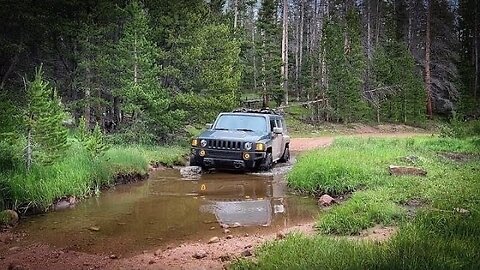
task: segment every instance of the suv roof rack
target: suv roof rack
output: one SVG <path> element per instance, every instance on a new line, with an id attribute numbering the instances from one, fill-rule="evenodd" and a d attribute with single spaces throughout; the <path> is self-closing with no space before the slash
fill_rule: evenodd
<path id="1" fill-rule="evenodd" d="M 231 112 L 238 113 L 236 112 L 247 113 L 254 113 L 267 114 L 271 114 L 280 115 L 273 109 L 271 109 L 267 107 L 268 108 L 257 109 L 245 108 L 241 108 L 235 109 Z"/>

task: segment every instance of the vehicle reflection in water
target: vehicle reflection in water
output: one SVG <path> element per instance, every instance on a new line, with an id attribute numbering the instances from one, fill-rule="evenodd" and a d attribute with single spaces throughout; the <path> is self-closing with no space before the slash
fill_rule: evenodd
<path id="1" fill-rule="evenodd" d="M 198 182 L 199 188 L 199 194 L 206 197 L 207 203 L 201 206 L 200 210 L 203 212 L 209 212 L 214 214 L 218 222 L 223 225 L 236 226 L 255 226 L 253 225 L 270 226 L 275 215 L 281 215 L 285 212 L 284 199 L 284 186 L 280 181 L 264 180 L 238 180 L 216 181 L 202 180 Z M 281 187 L 274 189 L 276 185 Z"/>
<path id="2" fill-rule="evenodd" d="M 231 234 L 235 235 L 268 233 L 289 226 L 311 221 L 319 213 L 313 199 L 286 194 L 286 186 L 281 177 L 223 173 L 206 174 L 193 179 L 182 178 L 177 170 L 164 170 L 153 174 L 146 182 L 117 186 L 114 190 L 104 191 L 100 197 L 92 197 L 81 202 L 74 208 L 29 218 L 16 229 L 28 234 L 26 241 L 46 243 L 61 248 L 99 254 L 110 253 L 125 256 L 137 254 L 145 250 L 160 248 L 184 242 L 205 241 L 214 236 L 222 236 L 223 232 L 218 224 L 239 225 L 243 226 L 231 230 Z M 91 226 L 99 227 L 98 231 L 89 230 Z"/>

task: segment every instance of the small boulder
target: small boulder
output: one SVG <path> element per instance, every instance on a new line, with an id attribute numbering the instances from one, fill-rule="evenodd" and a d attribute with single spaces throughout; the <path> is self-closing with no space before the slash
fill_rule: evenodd
<path id="1" fill-rule="evenodd" d="M 88 230 L 96 232 L 100 231 L 100 228 L 96 226 L 92 226 L 88 228 L 90 229 Z"/>
<path id="2" fill-rule="evenodd" d="M 241 256 L 246 257 L 252 256 L 253 254 L 250 249 L 247 249 L 241 252 Z"/>
<path id="3" fill-rule="evenodd" d="M 224 254 L 226 255 L 222 255 L 218 258 L 222 261 L 220 262 L 226 262 L 231 260 L 232 259 L 230 255 L 228 254 Z"/>
<path id="4" fill-rule="evenodd" d="M 230 232 L 230 230 L 228 229 L 226 229 L 222 232 L 225 234 L 229 234 Z"/>
<path id="5" fill-rule="evenodd" d="M 73 205 L 77 203 L 77 200 L 75 196 L 70 196 L 72 197 L 68 197 L 70 198 L 68 199 L 70 204 Z"/>
<path id="6" fill-rule="evenodd" d="M 160 256 L 163 252 L 163 250 L 162 249 L 158 249 L 154 252 L 154 256 Z"/>
<path id="7" fill-rule="evenodd" d="M 221 224 L 221 227 L 224 229 L 228 229 L 229 227 L 229 225 L 227 224 Z"/>
<path id="8" fill-rule="evenodd" d="M 18 246 L 14 246 L 10 248 L 9 247 L 9 251 L 11 251 L 15 252 L 20 250 L 20 247 Z"/>
<path id="9" fill-rule="evenodd" d="M 0 212 L 0 225 L 3 223 L 8 225 L 13 226 L 17 224 L 19 220 L 19 216 L 18 216 L 17 212 L 16 212 L 12 210 L 3 210 L 5 211 Z"/>
<path id="10" fill-rule="evenodd" d="M 180 170 L 180 174 L 184 177 L 189 177 L 201 174 L 202 170 L 202 168 L 198 166 L 185 166 L 187 167 L 182 167 Z"/>
<path id="11" fill-rule="evenodd" d="M 152 259 L 150 260 L 149 260 L 148 264 L 151 264 L 149 265 L 154 264 L 157 262 L 153 259 Z"/>
<path id="12" fill-rule="evenodd" d="M 201 259 L 206 257 L 207 255 L 206 251 L 202 250 L 200 250 L 196 251 L 193 255 L 193 258 L 197 259 Z"/>
<path id="13" fill-rule="evenodd" d="M 281 232 L 277 232 L 276 237 L 277 240 L 280 240 L 285 238 L 286 237 L 285 233 Z"/>
<path id="14" fill-rule="evenodd" d="M 217 236 L 210 238 L 208 242 L 208 244 L 216 243 L 220 241 L 219 237 L 215 237 Z"/>
<path id="15" fill-rule="evenodd" d="M 319 206 L 326 207 L 331 205 L 336 202 L 334 198 L 327 194 L 324 194 L 319 198 L 317 202 Z"/>
<path id="16" fill-rule="evenodd" d="M 114 259 L 118 259 L 118 256 L 114 254 L 110 255 L 109 258 L 113 260 Z"/>
<path id="17" fill-rule="evenodd" d="M 238 222 L 236 222 L 230 226 L 232 227 L 230 228 L 235 228 L 243 226 Z"/>
<path id="18" fill-rule="evenodd" d="M 227 234 L 226 239 L 232 239 L 233 237 L 233 235 L 228 235 Z"/>
<path id="19" fill-rule="evenodd" d="M 462 208 L 454 208 L 454 212 L 456 212 L 464 215 L 468 215 L 470 212 L 469 210 Z"/>

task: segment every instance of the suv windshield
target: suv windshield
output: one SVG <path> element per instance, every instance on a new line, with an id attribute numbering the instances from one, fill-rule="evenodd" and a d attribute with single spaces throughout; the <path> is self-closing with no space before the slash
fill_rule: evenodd
<path id="1" fill-rule="evenodd" d="M 260 133 L 264 133 L 267 131 L 265 118 L 260 116 L 238 115 L 229 114 L 227 115 L 221 115 L 217 121 L 214 129 L 221 130 L 237 130 L 250 131 Z"/>

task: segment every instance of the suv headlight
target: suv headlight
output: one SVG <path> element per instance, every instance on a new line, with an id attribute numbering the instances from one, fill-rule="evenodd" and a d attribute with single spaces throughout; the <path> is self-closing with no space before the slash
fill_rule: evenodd
<path id="1" fill-rule="evenodd" d="M 252 145 L 254 145 L 250 142 L 246 142 L 244 145 L 245 150 L 249 151 L 250 150 L 252 149 Z"/>
<path id="2" fill-rule="evenodd" d="M 206 147 L 207 145 L 207 141 L 204 139 L 203 138 L 200 142 L 201 147 Z"/>
<path id="3" fill-rule="evenodd" d="M 191 144 L 193 146 L 198 146 L 198 140 L 196 139 L 192 139 Z"/>
<path id="4" fill-rule="evenodd" d="M 266 149 L 266 147 L 264 143 L 256 143 L 256 145 L 255 150 L 258 151 L 265 151 Z"/>

